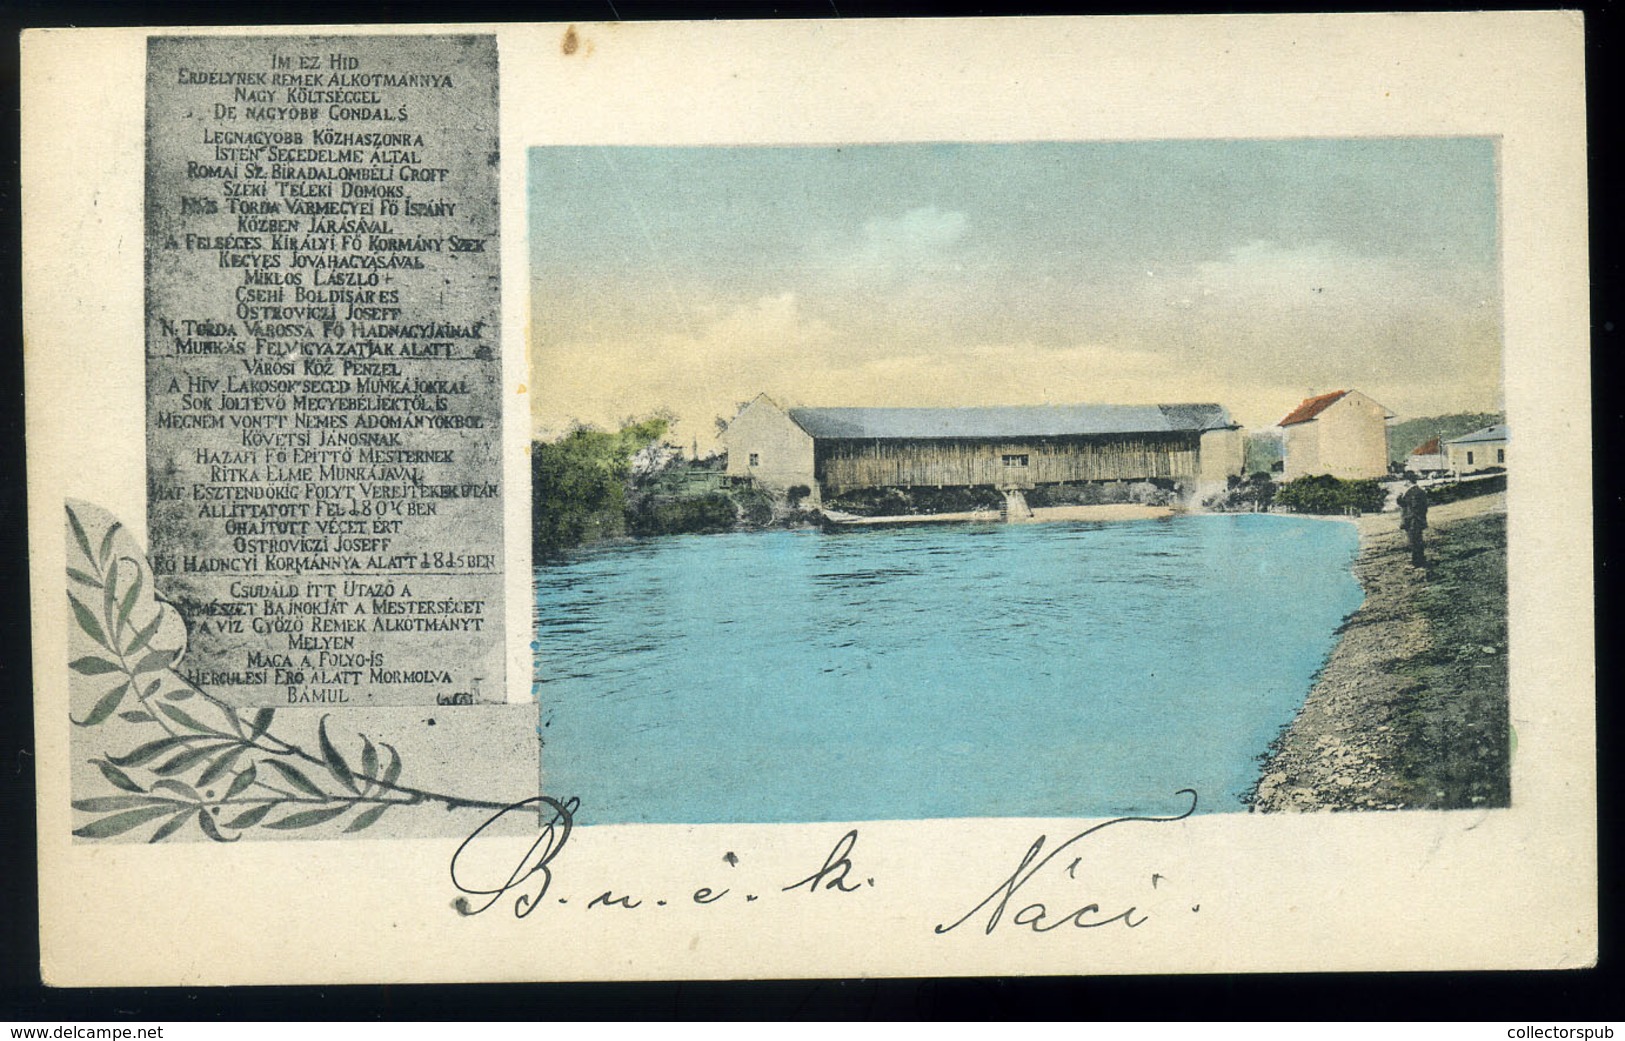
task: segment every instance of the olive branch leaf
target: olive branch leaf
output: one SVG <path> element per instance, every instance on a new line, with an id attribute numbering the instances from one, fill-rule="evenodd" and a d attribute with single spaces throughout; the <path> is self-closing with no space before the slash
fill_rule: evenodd
<path id="1" fill-rule="evenodd" d="M 73 800 L 73 809 L 97 816 L 71 832 L 84 839 L 108 839 L 160 821 L 147 841 L 162 842 L 193 822 L 210 841 L 233 842 L 255 827 L 278 831 L 307 829 L 350 815 L 343 833 L 362 832 L 395 808 L 436 805 L 449 809 L 503 809 L 507 803 L 464 798 L 402 784 L 402 758 L 391 745 L 362 734 L 358 768 L 329 733 L 327 715 L 319 720 L 315 753 L 274 732 L 276 709 L 262 706 L 247 720 L 234 708 L 173 671 L 184 651 L 151 647 L 169 607 L 159 600 L 152 618 L 137 621 L 143 591 L 151 588 L 148 563 L 140 556 L 115 552 L 122 526 L 114 521 L 95 548 L 81 518 L 69 504 L 66 515 L 71 536 L 68 601 L 72 620 L 97 649 L 68 663 L 74 674 L 112 682 L 83 719 L 69 719 L 78 727 L 97 727 L 116 715 L 123 724 L 144 729 L 150 737 L 126 751 L 89 760 L 115 793 Z M 117 711 L 132 695 L 140 707 Z"/>

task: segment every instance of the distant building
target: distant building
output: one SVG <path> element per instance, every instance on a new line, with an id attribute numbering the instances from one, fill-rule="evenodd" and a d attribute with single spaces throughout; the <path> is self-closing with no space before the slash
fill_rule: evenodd
<path id="1" fill-rule="evenodd" d="M 1374 478 L 1384 476 L 1388 471 L 1387 420 L 1394 418 L 1388 410 L 1357 390 L 1340 390 L 1306 399 L 1278 423 L 1284 434 L 1285 450 L 1283 480 L 1315 475 L 1329 475 L 1342 479 Z"/>
<path id="2" fill-rule="evenodd" d="M 1404 463 L 1406 471 L 1414 473 L 1441 472 L 1450 469 L 1448 459 L 1443 449 L 1439 438 L 1435 437 L 1414 448 L 1407 456 Z"/>
<path id="3" fill-rule="evenodd" d="M 1469 473 L 1495 467 L 1505 468 L 1507 464 L 1507 452 L 1509 440 L 1509 427 L 1504 424 L 1495 424 L 1447 441 L 1448 468 L 1458 473 Z"/>
<path id="4" fill-rule="evenodd" d="M 724 433 L 730 476 L 749 477 L 776 491 L 805 484 L 817 499 L 860 488 L 987 486 L 1008 490 L 1030 489 L 1041 485 L 1100 481 L 1165 480 L 1196 496 L 1224 488 L 1228 476 L 1242 473 L 1244 445 L 1241 430 L 1218 404 L 1036 406 L 947 408 L 782 408 L 763 393 L 744 407 Z"/>

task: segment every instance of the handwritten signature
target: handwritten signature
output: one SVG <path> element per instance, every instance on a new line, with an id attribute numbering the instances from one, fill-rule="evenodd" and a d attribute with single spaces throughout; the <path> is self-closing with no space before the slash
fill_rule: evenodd
<path id="1" fill-rule="evenodd" d="M 483 913 L 509 892 L 520 890 L 515 899 L 514 913 L 517 918 L 527 917 L 538 906 L 553 880 L 551 862 L 563 851 L 573 828 L 574 813 L 579 807 L 579 798 L 572 798 L 562 803 L 548 796 L 535 796 L 510 805 L 487 819 L 460 844 L 450 863 L 451 878 L 454 886 L 465 895 L 457 898 L 453 906 L 466 917 Z M 511 814 L 522 813 L 534 807 L 540 818 L 540 828 L 535 840 L 505 880 L 493 888 L 475 888 L 465 883 L 467 868 L 460 878 L 459 863 L 486 831 Z M 476 908 L 467 897 L 489 897 Z"/>
<path id="2" fill-rule="evenodd" d="M 1053 847 L 1047 854 L 1042 854 L 1048 837 L 1042 834 L 1032 843 L 1013 872 L 980 902 L 951 924 L 938 924 L 933 931 L 939 935 L 953 931 L 987 908 L 989 913 L 983 930 L 990 936 L 1001 923 L 1006 909 L 1017 893 L 1065 852 L 1083 840 L 1112 827 L 1128 823 L 1169 823 L 1185 819 L 1194 813 L 1198 800 L 1196 790 L 1186 788 L 1175 793 L 1190 796 L 1190 805 L 1181 813 L 1171 816 L 1124 816 L 1093 825 Z M 1026 926 L 1036 933 L 1049 932 L 1069 922 L 1079 928 L 1096 928 L 1120 922 L 1127 928 L 1136 928 L 1149 919 L 1144 913 L 1136 917 L 1139 908 L 1131 906 L 1106 917 L 1098 903 L 1087 903 L 1060 917 L 1053 918 L 1046 903 L 1035 901 L 1022 907 L 1009 919 L 1014 926 Z M 1082 861 L 1080 856 L 1067 867 L 1066 872 L 1073 880 Z"/>
<path id="3" fill-rule="evenodd" d="M 464 916 L 480 915 L 511 895 L 513 916 L 525 919 L 541 905 L 554 881 L 554 864 L 569 842 L 580 801 L 577 797 L 562 801 L 537 795 L 506 807 L 488 818 L 461 843 L 450 861 L 451 882 L 461 894 L 453 905 Z M 936 935 L 948 934 L 986 911 L 984 932 L 990 935 L 998 928 L 1017 893 L 1084 840 L 1109 828 L 1129 823 L 1171 823 L 1192 816 L 1197 806 L 1197 792 L 1184 788 L 1176 794 L 1188 795 L 1191 803 L 1183 812 L 1169 816 L 1124 816 L 1093 825 L 1044 852 L 1048 837 L 1041 834 L 1028 848 L 1014 870 L 981 901 L 951 923 L 934 927 Z M 778 889 L 783 893 L 853 893 L 876 883 L 857 870 L 853 859 L 860 834 L 854 827 L 840 837 L 815 871 Z M 1070 922 L 1078 928 L 1095 928 L 1116 923 L 1135 929 L 1150 917 L 1133 905 L 1107 915 L 1096 902 L 1083 904 L 1063 915 L 1053 916 L 1046 904 L 1036 900 L 1025 904 L 1008 917 L 1010 924 L 1044 934 Z M 479 877 L 490 864 L 479 854 L 490 831 L 510 815 L 535 816 L 538 822 L 536 835 L 516 864 Z M 605 891 L 587 903 L 588 910 L 600 907 L 639 908 L 644 902 L 630 895 Z M 703 886 L 695 889 L 688 899 L 699 905 L 715 904 L 733 891 Z M 1064 873 L 1074 881 L 1083 857 L 1076 854 Z M 738 856 L 730 851 L 723 859 L 731 866 L 738 865 Z M 747 903 L 759 899 L 757 893 L 744 894 Z"/>

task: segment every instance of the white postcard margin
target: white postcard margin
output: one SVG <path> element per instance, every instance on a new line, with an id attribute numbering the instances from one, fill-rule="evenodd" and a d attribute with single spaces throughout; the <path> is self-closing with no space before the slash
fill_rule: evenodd
<path id="1" fill-rule="evenodd" d="M 470 919 L 456 914 L 446 865 L 457 843 L 430 841 L 93 846 L 70 841 L 62 500 L 73 496 L 109 507 L 144 541 L 142 267 L 143 91 L 147 34 L 174 30 L 64 30 L 26 33 L 22 46 L 25 343 L 43 977 L 60 986 L 990 974 L 1558 968 L 1593 964 L 1597 945 L 1586 207 L 1582 24 L 1578 13 L 1527 13 L 578 25 L 576 47 L 561 47 L 568 26 L 275 27 L 209 33 L 496 32 L 501 55 L 508 558 L 509 700 L 529 699 L 526 147 L 550 144 L 805 144 L 850 142 L 1471 135 L 1499 138 L 1508 416 L 1525 457 L 1555 461 L 1519 471 L 1508 496 L 1512 721 L 1518 737 L 1510 811 L 1200 817 L 1101 846 L 1088 867 L 1106 891 L 1136 894 L 1152 918 L 1137 930 L 962 930 L 935 935 L 1007 877 L 1036 835 L 1072 836 L 1080 822 L 967 820 L 861 824 L 853 864 L 876 883 L 852 894 L 779 891 L 819 867 L 846 825 L 601 827 L 577 832 L 544 907 L 523 920 L 500 908 Z M 670 901 L 663 913 L 582 906 L 603 890 Z M 694 903 L 699 888 L 739 890 L 718 903 Z M 1170 881 L 1154 896 L 1138 881 L 1152 869 Z"/>

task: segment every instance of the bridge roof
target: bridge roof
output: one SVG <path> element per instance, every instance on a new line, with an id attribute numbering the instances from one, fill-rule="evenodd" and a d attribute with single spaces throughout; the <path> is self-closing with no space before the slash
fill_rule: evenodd
<path id="1" fill-rule="evenodd" d="M 790 418 L 816 439 L 1010 439 L 1146 433 L 1196 432 L 1233 426 L 1227 410 L 1216 403 L 1149 405 L 1078 405 L 942 408 L 791 408 Z"/>

